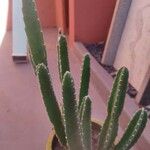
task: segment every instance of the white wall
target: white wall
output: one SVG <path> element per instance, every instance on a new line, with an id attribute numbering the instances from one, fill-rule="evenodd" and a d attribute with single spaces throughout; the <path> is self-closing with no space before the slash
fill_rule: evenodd
<path id="1" fill-rule="evenodd" d="M 150 0 L 133 0 L 132 3 L 127 21 L 121 40 L 118 51 L 116 57 L 114 65 L 116 68 L 120 68 L 122 66 L 127 66 L 130 72 L 130 77 L 129 81 L 138 91 L 142 85 L 142 81 L 143 82 L 147 72 L 150 65 Z"/>
<path id="2" fill-rule="evenodd" d="M 13 0 L 13 54 L 11 55 L 16 56 L 26 56 L 27 54 L 27 41 L 24 29 L 24 25 L 22 11 L 22 0 Z"/>
<path id="3" fill-rule="evenodd" d="M 1 44 L 6 31 L 7 20 L 8 12 L 8 0 L 0 0 L 0 46 Z"/>

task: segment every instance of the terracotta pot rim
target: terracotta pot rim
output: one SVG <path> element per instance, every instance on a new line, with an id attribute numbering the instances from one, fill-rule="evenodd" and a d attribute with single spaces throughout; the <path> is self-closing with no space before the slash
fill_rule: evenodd
<path id="1" fill-rule="evenodd" d="M 55 132 L 53 128 L 48 137 L 48 139 L 46 145 L 46 150 L 52 150 L 52 145 L 55 134 Z"/>
<path id="2" fill-rule="evenodd" d="M 46 150 L 52 150 L 52 145 L 55 134 L 55 130 L 53 128 L 48 137 L 48 139 L 46 145 Z M 101 126 L 102 124 L 100 120 L 94 118 L 93 117 L 92 122 L 97 124 Z"/>

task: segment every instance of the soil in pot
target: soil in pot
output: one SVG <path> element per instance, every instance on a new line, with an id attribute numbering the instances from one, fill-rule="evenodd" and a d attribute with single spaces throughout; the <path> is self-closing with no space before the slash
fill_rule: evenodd
<path id="1" fill-rule="evenodd" d="M 92 148 L 93 150 L 97 149 L 98 137 L 101 127 L 100 125 L 94 122 L 92 122 Z M 52 150 L 64 150 L 62 146 L 60 144 L 56 136 L 54 136 L 52 144 Z"/>

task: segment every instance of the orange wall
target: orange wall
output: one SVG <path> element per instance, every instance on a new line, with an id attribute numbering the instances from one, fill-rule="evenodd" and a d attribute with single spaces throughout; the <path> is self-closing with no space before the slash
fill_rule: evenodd
<path id="1" fill-rule="evenodd" d="M 61 27 L 62 29 L 63 25 L 63 21 L 62 10 L 62 2 L 61 4 L 60 0 L 55 0 L 55 4 L 56 14 L 56 19 L 57 27 Z"/>
<path id="2" fill-rule="evenodd" d="M 52 27 L 56 26 L 56 22 L 55 9 L 55 4 L 54 0 L 36 0 L 37 5 L 38 9 L 38 11 L 40 19 L 42 26 L 43 27 Z M 8 20 L 7 29 L 10 30 L 12 29 L 12 0 L 9 0 L 9 5 Z"/>
<path id="3" fill-rule="evenodd" d="M 73 40 L 80 41 L 86 43 L 97 42 L 104 41 L 106 40 L 111 21 L 114 9 L 117 0 L 72 0 L 70 1 L 69 2 L 69 37 L 71 41 L 75 41 Z M 54 27 L 57 23 L 57 27 L 60 27 L 65 30 L 65 23 L 63 11 L 62 3 L 66 1 L 67 0 L 36 0 L 39 14 L 41 22 L 43 27 Z M 11 29 L 11 9 L 10 8 L 9 11 L 8 24 L 8 29 Z M 8 0 L 11 2 L 13 0 Z M 11 3 L 10 3 L 10 7 L 11 8 Z"/>
<path id="4" fill-rule="evenodd" d="M 68 26 L 67 28 L 68 24 L 67 22 L 68 20 L 68 13 L 66 12 L 69 8 L 68 9 L 68 4 L 66 4 L 70 1 L 66 0 L 55 0 L 56 15 L 56 23 L 58 28 L 61 28 L 61 31 L 65 32 L 63 33 L 68 33 Z"/>
<path id="5" fill-rule="evenodd" d="M 38 10 L 39 15 L 42 26 L 43 27 L 52 27 L 56 26 L 56 22 L 55 9 L 55 4 L 54 0 L 36 0 L 37 4 Z"/>
<path id="6" fill-rule="evenodd" d="M 73 0 L 71 1 L 69 1 L 69 38 L 70 44 L 74 44 L 73 43 L 75 40 L 75 9 L 74 5 L 75 1 Z"/>
<path id="7" fill-rule="evenodd" d="M 96 42 L 105 41 L 107 37 L 108 32 L 110 25 L 112 17 L 116 2 L 116 0 L 72 0 L 70 3 L 70 25 L 72 29 L 70 29 L 71 36 L 75 36 L 70 38 L 72 39 L 75 38 L 75 40 L 84 42 L 85 43 Z"/>

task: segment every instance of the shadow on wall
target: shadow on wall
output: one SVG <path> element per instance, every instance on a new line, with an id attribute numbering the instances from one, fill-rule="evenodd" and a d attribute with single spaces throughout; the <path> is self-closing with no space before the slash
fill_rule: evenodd
<path id="1" fill-rule="evenodd" d="M 10 21 L 11 23 L 11 19 L 7 19 L 9 18 L 8 15 L 8 14 L 12 14 L 7 12 L 12 10 L 8 8 L 10 8 L 10 4 L 9 1 L 11 0 L 4 0 L 6 1 L 0 0 L 0 11 L 1 9 L 0 18 L 1 18 L 0 21 L 0 46 L 2 42 L 5 34 L 6 30 L 9 29 L 8 24 L 11 24 L 7 22 Z"/>

